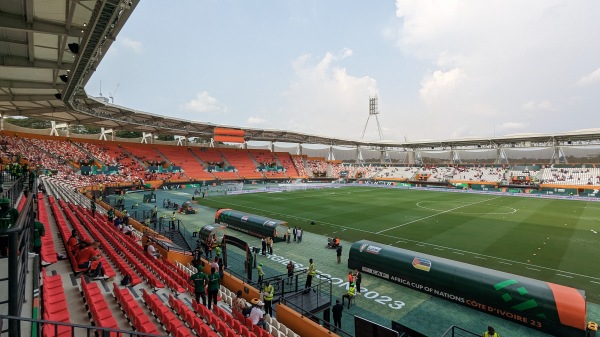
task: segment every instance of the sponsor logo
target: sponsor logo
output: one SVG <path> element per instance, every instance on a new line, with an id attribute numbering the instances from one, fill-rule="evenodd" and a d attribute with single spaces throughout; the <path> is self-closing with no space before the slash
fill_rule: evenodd
<path id="1" fill-rule="evenodd" d="M 425 259 L 416 257 L 415 256 L 412 262 L 412 266 L 417 269 L 428 272 L 430 271 L 431 267 L 432 264 L 430 260 Z"/>
<path id="2" fill-rule="evenodd" d="M 381 250 L 383 248 L 371 245 L 368 245 L 365 250 L 365 252 L 373 254 L 378 254 Z"/>
<path id="3" fill-rule="evenodd" d="M 362 244 L 360 247 L 359 251 L 362 252 L 366 249 L 364 248 L 368 248 L 366 247 L 370 245 L 366 244 Z"/>
<path id="4" fill-rule="evenodd" d="M 241 216 L 241 221 L 244 222 L 245 222 L 250 218 L 247 216 L 243 216 L 242 218 Z"/>
<path id="5" fill-rule="evenodd" d="M 376 270 L 366 267 L 364 267 L 361 269 L 365 272 L 378 276 L 383 278 L 388 279 L 390 278 L 389 274 Z"/>

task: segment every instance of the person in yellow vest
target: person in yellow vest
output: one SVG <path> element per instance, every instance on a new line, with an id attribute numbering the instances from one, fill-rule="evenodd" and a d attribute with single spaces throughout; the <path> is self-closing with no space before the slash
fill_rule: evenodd
<path id="1" fill-rule="evenodd" d="M 264 290 L 263 291 L 263 301 L 265 305 L 264 307 L 265 309 L 265 314 L 269 314 L 272 318 L 273 315 L 272 302 L 274 295 L 274 286 L 269 283 L 271 282 L 267 281 L 266 281 Z"/>
<path id="2" fill-rule="evenodd" d="M 264 274 L 262 267 L 263 265 L 261 262 L 257 267 L 258 279 L 258 283 L 261 284 L 263 280 Z"/>
<path id="3" fill-rule="evenodd" d="M 221 250 L 220 246 L 217 245 L 215 248 L 215 253 L 217 258 L 220 258 L 221 256 Z"/>
<path id="4" fill-rule="evenodd" d="M 316 274 L 316 268 L 315 264 L 312 259 L 313 258 L 309 259 L 309 266 L 307 270 L 307 277 L 306 281 L 304 294 L 310 293 L 309 292 L 312 285 L 312 280 L 313 278 Z M 316 292 L 315 288 L 312 290 Z"/>
<path id="5" fill-rule="evenodd" d="M 352 298 L 354 298 L 356 291 L 355 283 L 350 283 L 350 285 L 347 294 L 344 294 L 342 297 L 342 305 L 344 305 L 346 297 L 347 298 L 348 298 L 349 303 L 347 308 L 350 309 L 350 305 Z"/>
<path id="6" fill-rule="evenodd" d="M 287 230 L 287 234 L 286 232 L 287 238 L 287 243 L 290 243 L 291 241 L 290 236 L 291 238 L 291 230 L 288 226 Z"/>
<path id="7" fill-rule="evenodd" d="M 162 226 L 166 225 L 167 213 L 168 212 L 163 212 L 162 217 Z"/>
<path id="8" fill-rule="evenodd" d="M 483 333 L 483 337 L 499 337 L 499 334 L 495 332 L 495 329 L 493 327 L 489 326 L 488 325 L 487 331 Z"/>
<path id="9" fill-rule="evenodd" d="M 175 229 L 176 217 L 176 213 L 174 210 L 171 216 L 170 225 L 170 227 L 171 229 Z"/>

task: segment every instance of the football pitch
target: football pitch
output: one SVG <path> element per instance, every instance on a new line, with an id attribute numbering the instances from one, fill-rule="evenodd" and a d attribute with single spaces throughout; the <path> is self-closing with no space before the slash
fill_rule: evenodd
<path id="1" fill-rule="evenodd" d="M 366 239 L 424 253 L 585 290 L 588 302 L 600 303 L 600 235 L 595 233 L 600 232 L 600 203 L 583 201 L 535 198 L 435 191 L 373 188 L 369 187 L 344 187 L 340 188 L 286 192 L 215 196 L 198 201 L 200 205 L 216 208 L 229 208 L 286 221 L 292 226 L 300 226 L 306 231 L 327 236 L 337 236 L 349 242 Z"/>

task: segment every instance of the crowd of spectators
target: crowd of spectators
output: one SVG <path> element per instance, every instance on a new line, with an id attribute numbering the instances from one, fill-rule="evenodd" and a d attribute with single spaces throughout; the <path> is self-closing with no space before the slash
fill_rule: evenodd
<path id="1" fill-rule="evenodd" d="M 309 171 L 313 173 L 313 176 L 318 177 L 326 177 L 328 168 L 328 164 L 325 160 L 311 159 L 307 159 L 306 162 Z"/>
<path id="2" fill-rule="evenodd" d="M 446 181 L 451 180 L 493 182 L 517 182 L 522 184 L 553 183 L 579 185 L 600 185 L 600 168 L 582 165 L 570 167 L 563 165 L 538 165 L 524 166 L 494 165 L 447 165 L 395 166 L 344 164 L 340 161 L 328 161 L 324 159 L 290 155 L 286 153 L 275 154 L 268 151 L 227 149 L 228 151 L 209 149 L 222 164 L 224 158 L 234 167 L 240 176 L 260 175 L 269 178 L 278 178 L 292 176 L 309 176 L 308 171 L 315 177 L 339 178 L 345 175 L 348 179 L 414 179 L 417 175 L 432 182 Z M 5 163 L 20 160 L 26 160 L 31 167 L 38 167 L 51 170 L 53 174 L 75 186 L 84 186 L 92 184 L 105 184 L 160 180 L 182 180 L 188 178 L 183 171 L 171 172 L 148 168 L 163 166 L 168 159 L 152 147 L 135 144 L 122 147 L 116 143 L 97 144 L 90 142 L 36 138 L 26 138 L 15 136 L 0 135 L 0 155 Z M 80 163 L 95 165 L 99 170 L 104 166 L 116 167 L 117 174 L 99 174 L 83 175 L 78 172 Z M 182 160 L 179 166 L 197 165 L 201 170 L 205 170 L 201 162 L 195 163 L 192 153 L 205 156 L 208 150 L 190 151 L 188 158 L 180 158 L 169 148 L 165 148 L 171 157 Z M 283 171 L 260 171 L 251 158 L 251 155 L 260 166 L 283 166 Z"/>
<path id="3" fill-rule="evenodd" d="M 303 176 L 304 177 L 308 176 L 308 173 L 306 168 L 306 164 L 303 157 L 301 156 L 292 156 L 292 160 L 294 165 L 298 172 L 299 176 Z"/>
<path id="4" fill-rule="evenodd" d="M 596 185 L 600 184 L 600 168 L 588 168 L 584 167 L 578 168 L 558 168 L 550 167 L 543 170 L 542 181 L 544 183 L 555 183 L 577 185 Z"/>

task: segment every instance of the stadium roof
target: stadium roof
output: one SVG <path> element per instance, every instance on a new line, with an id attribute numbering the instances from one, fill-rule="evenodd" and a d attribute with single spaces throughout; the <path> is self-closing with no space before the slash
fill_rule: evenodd
<path id="1" fill-rule="evenodd" d="M 473 138 L 403 142 L 389 141 L 365 141 L 325 137 L 290 131 L 236 127 L 178 119 L 140 111 L 108 103 L 108 99 L 89 97 L 83 89 L 140 0 L 22 0 L 18 1 L 0 1 L 0 113 L 2 117 L 21 116 L 64 122 L 73 125 L 85 125 L 124 130 L 195 137 L 212 137 L 214 127 L 219 126 L 245 130 L 245 139 L 249 141 L 265 141 L 343 146 L 409 148 L 430 148 L 437 149 L 455 147 L 493 148 L 499 146 L 547 146 L 559 143 L 572 144 L 579 142 L 600 143 L 600 129 L 595 129 L 556 134 L 538 134 L 516 135 L 488 138 Z"/>

